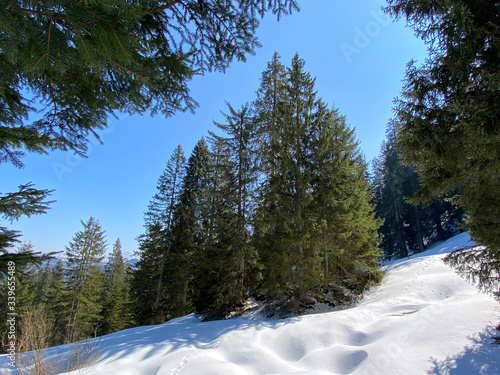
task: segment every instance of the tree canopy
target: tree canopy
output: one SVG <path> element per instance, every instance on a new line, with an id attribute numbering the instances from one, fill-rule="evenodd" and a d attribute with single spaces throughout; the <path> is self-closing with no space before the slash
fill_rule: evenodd
<path id="1" fill-rule="evenodd" d="M 194 75 L 213 70 L 223 71 L 234 59 L 243 60 L 260 45 L 255 36 L 260 17 L 269 11 L 280 16 L 298 8 L 296 0 L 190 0 L 75 1 L 71 0 L 43 0 L 39 1 L 2 1 L 0 8 L 0 61 L 3 68 L 0 74 L 0 162 L 8 161 L 22 167 L 21 158 L 25 151 L 43 153 L 53 149 L 72 150 L 85 155 L 87 138 L 92 135 L 97 137 L 96 130 L 106 127 L 108 116 L 117 112 L 163 114 L 168 116 L 179 110 L 193 110 L 197 104 L 190 96 L 187 83 Z M 37 111 L 37 120 L 29 123 L 27 115 Z"/>

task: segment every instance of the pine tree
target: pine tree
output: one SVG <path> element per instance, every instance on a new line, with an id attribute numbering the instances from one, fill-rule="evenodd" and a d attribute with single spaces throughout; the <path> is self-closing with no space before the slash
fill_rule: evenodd
<path id="1" fill-rule="evenodd" d="M 127 280 L 126 269 L 126 264 L 122 255 L 122 245 L 118 238 L 113 246 L 113 251 L 109 258 L 105 268 L 104 297 L 101 329 L 104 334 L 110 333 L 122 330 L 129 327 L 131 323 L 129 287 Z"/>
<path id="2" fill-rule="evenodd" d="M 75 234 L 73 239 L 66 248 L 66 253 L 68 264 L 66 275 L 69 294 L 68 318 L 66 338 L 69 342 L 87 338 L 97 331 L 102 309 L 101 298 L 101 293 L 103 285 L 103 272 L 99 265 L 104 258 L 106 247 L 105 233 L 96 219 L 91 216 L 87 222 L 81 221 L 83 229 Z"/>

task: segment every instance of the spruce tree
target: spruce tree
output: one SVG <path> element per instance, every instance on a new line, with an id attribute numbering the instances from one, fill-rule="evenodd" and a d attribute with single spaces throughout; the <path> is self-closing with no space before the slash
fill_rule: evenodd
<path id="1" fill-rule="evenodd" d="M 105 238 L 105 233 L 96 219 L 91 217 L 85 222 L 81 221 L 83 229 L 75 234 L 72 240 L 66 248 L 68 267 L 66 274 L 69 300 L 66 339 L 70 342 L 87 338 L 97 331 L 102 309 L 101 298 L 103 283 L 103 272 L 100 267 L 100 263 L 104 258 L 107 244 Z"/>
<path id="2" fill-rule="evenodd" d="M 151 1 L 133 0 L 69 2 L 41 1 L 33 2 L 9 2 L 0 7 L 0 62 L 3 68 L 0 78 L 0 164 L 9 162 L 18 167 L 23 167 L 22 157 L 27 153 L 45 154 L 53 150 L 70 150 L 85 156 L 90 136 L 99 139 L 98 131 L 108 127 L 108 117 L 121 112 L 132 114 L 148 112 L 170 116 L 178 111 L 195 110 L 197 104 L 190 95 L 188 83 L 195 74 L 214 70 L 224 71 L 234 59 L 243 61 L 261 45 L 255 37 L 260 18 L 270 12 L 280 17 L 299 9 L 296 0 L 188 1 Z M 48 209 L 50 190 L 36 189 L 29 183 L 21 186 L 18 191 L 0 196 L 0 215 L 12 220 L 13 201 L 17 201 L 14 209 L 25 215 L 43 213 Z M 9 248 L 16 243 L 19 232 L 0 225 L 0 272 L 6 269 L 5 265 L 13 256 Z M 29 120 L 34 110 L 39 114 L 34 122 Z M 27 259 L 15 256 L 18 263 Z"/>
<path id="3" fill-rule="evenodd" d="M 110 256 L 106 265 L 105 270 L 104 292 L 101 331 L 105 334 L 122 330 L 130 326 L 131 322 L 130 303 L 129 286 L 127 281 L 126 268 L 126 264 L 123 258 L 121 241 L 117 239 L 113 246 L 113 251 Z"/>
<path id="4" fill-rule="evenodd" d="M 468 224 L 473 239 L 486 247 L 482 250 L 454 257 L 453 263 L 462 265 L 461 270 L 475 279 L 485 288 L 497 291 L 500 259 L 500 228 L 498 224 L 500 209 L 499 136 L 498 128 L 500 105 L 500 90 L 498 86 L 500 75 L 498 60 L 500 49 L 498 17 L 500 6 L 497 2 L 452 0 L 429 1 L 389 0 L 386 11 L 396 17 L 404 17 L 415 31 L 429 46 L 430 55 L 425 64 L 418 68 L 413 62 L 408 66 L 403 94 L 396 104 L 396 111 L 400 125 L 398 137 L 407 163 L 415 164 L 420 172 L 422 187 L 419 197 L 424 201 L 458 190 L 457 200 L 468 214 Z"/>
<path id="5" fill-rule="evenodd" d="M 399 258 L 406 257 L 411 253 L 423 252 L 425 245 L 433 241 L 444 240 L 448 238 L 459 231 L 463 216 L 463 212 L 449 201 L 451 195 L 439 197 L 426 204 L 413 200 L 421 187 L 420 180 L 414 165 L 405 165 L 403 161 L 401 146 L 398 141 L 396 124 L 392 122 L 388 125 L 387 141 L 383 143 L 380 156 L 374 163 L 375 174 L 373 179 L 374 199 L 376 206 L 377 217 L 384 222 L 379 231 L 379 236 L 386 258 Z"/>
<path id="6" fill-rule="evenodd" d="M 148 232 L 139 238 L 141 257 L 148 257 L 150 261 L 146 261 L 139 264 L 139 267 L 145 267 L 149 265 L 147 272 L 151 274 L 152 283 L 155 278 L 156 291 L 153 298 L 154 303 L 152 307 L 152 323 L 156 324 L 160 319 L 159 313 L 160 303 L 164 299 L 163 286 L 165 282 L 165 272 L 167 259 L 169 254 L 174 211 L 179 199 L 180 190 L 185 171 L 185 158 L 182 148 L 179 144 L 178 146 L 168 161 L 165 169 L 158 181 L 157 188 L 157 192 L 149 204 L 148 209 L 145 215 L 145 226 Z M 139 272 L 145 272 L 145 269 L 139 268 Z M 150 286 L 147 290 L 151 290 Z"/>
<path id="7" fill-rule="evenodd" d="M 241 110 L 236 110 L 227 102 L 229 113 L 224 115 L 226 122 L 214 124 L 225 133 L 222 137 L 211 132 L 212 153 L 213 190 L 207 193 L 213 195 L 213 207 L 208 214 L 214 218 L 214 227 L 208 250 L 198 262 L 213 278 L 205 281 L 205 285 L 212 291 L 208 297 L 206 287 L 199 292 L 204 295 L 203 302 L 195 307 L 206 312 L 208 318 L 218 318 L 223 317 L 237 306 L 241 304 L 255 279 L 256 252 L 250 242 L 249 226 L 251 222 L 253 206 L 253 192 L 256 179 L 253 120 L 248 106 L 242 106 Z"/>
<path id="8" fill-rule="evenodd" d="M 171 246 L 171 260 L 168 265 L 169 282 L 167 286 L 167 290 L 172 316 L 181 316 L 193 310 L 193 291 L 192 284 L 197 274 L 195 262 L 208 240 L 213 226 L 213 216 L 208 216 L 212 205 L 211 196 L 207 194 L 211 187 L 210 172 L 210 154 L 205 140 L 201 139 L 195 146 L 187 162 L 185 175 L 182 184 L 182 188 L 178 204 L 174 213 Z"/>
<path id="9" fill-rule="evenodd" d="M 34 300 L 34 304 L 41 304 L 45 299 L 49 289 L 53 281 L 53 275 L 51 262 L 47 261 L 42 268 L 38 269 L 37 276 L 38 283 L 37 281 L 36 295 Z"/>
<path id="10" fill-rule="evenodd" d="M 0 160 L 17 161 L 24 151 L 42 153 L 55 149 L 69 149 L 85 154 L 87 138 L 107 126 L 107 115 L 120 111 L 130 113 L 159 112 L 167 116 L 179 110 L 192 110 L 197 105 L 190 96 L 187 83 L 195 73 L 215 70 L 224 71 L 234 59 L 243 60 L 260 45 L 255 37 L 260 18 L 269 12 L 282 16 L 298 8 L 295 0 L 246 0 L 237 2 L 212 0 L 198 1 L 119 1 L 114 2 L 56 3 L 46 1 L 6 4 L 0 11 L 0 60 L 4 69 L 0 77 L 2 84 L 0 115 Z M 32 123 L 28 123 L 28 114 L 36 106 L 33 102 L 41 104 L 41 118 Z M 29 99 L 24 95 L 28 90 L 35 96 Z"/>
<path id="11" fill-rule="evenodd" d="M 365 162 L 362 157 L 353 133 L 337 110 L 329 110 L 314 90 L 315 80 L 304 69 L 305 62 L 296 55 L 288 68 L 282 67 L 276 54 L 263 75 L 255 106 L 256 133 L 265 141 L 259 144 L 261 175 L 253 241 L 262 261 L 262 282 L 258 291 L 270 302 L 277 303 L 279 307 L 298 311 L 318 297 L 318 286 L 322 284 L 324 293 L 331 287 L 345 287 L 359 294 L 372 276 L 378 276 L 378 264 L 380 253 L 376 246 L 376 231 L 378 224 L 374 216 Z"/>
<path id="12" fill-rule="evenodd" d="M 67 325 L 69 321 L 69 316 L 70 300 L 72 291 L 68 289 L 65 278 L 66 273 L 62 262 L 60 259 L 53 268 L 51 280 L 47 293 L 42 300 L 42 303 L 47 306 L 49 319 L 53 322 L 54 330 L 51 339 L 51 345 L 58 345 L 62 344 L 66 341 Z"/>
<path id="13" fill-rule="evenodd" d="M 281 299 L 287 294 L 290 305 L 298 305 L 306 299 L 306 292 L 315 284 L 318 258 L 315 249 L 312 245 L 310 232 L 313 225 L 311 206 L 312 198 L 310 186 L 311 180 L 308 156 L 310 149 L 310 135 L 313 117 L 317 104 L 313 78 L 304 71 L 304 61 L 296 55 L 293 59 L 290 68 L 283 69 L 276 54 L 264 73 L 258 99 L 255 104 L 258 116 L 257 125 L 266 138 L 271 141 L 271 153 L 264 151 L 267 145 L 261 144 L 265 177 L 260 189 L 260 200 L 256 220 L 255 239 L 263 265 L 263 292 L 269 300 Z M 269 115 L 274 118 L 269 122 Z"/>
<path id="14" fill-rule="evenodd" d="M 376 238 L 379 224 L 374 217 L 374 208 L 371 203 L 371 192 L 366 173 L 367 168 L 352 129 L 347 125 L 346 120 L 336 109 L 327 109 L 325 104 L 319 103 L 315 117 L 311 159 L 311 169 L 313 176 L 312 188 L 314 192 L 314 201 L 317 233 L 315 234 L 323 260 L 322 278 L 325 291 L 340 286 L 347 287 L 359 293 L 365 288 L 368 279 L 378 276 L 378 267 L 381 254 L 377 247 Z"/>
<path id="15" fill-rule="evenodd" d="M 16 263 L 16 311 L 21 313 L 27 310 L 34 305 L 37 291 L 36 280 L 36 265 L 32 264 L 18 265 Z M 25 242 L 17 249 L 17 254 L 24 255 L 31 258 L 35 253 L 33 244 L 29 242 Z"/>

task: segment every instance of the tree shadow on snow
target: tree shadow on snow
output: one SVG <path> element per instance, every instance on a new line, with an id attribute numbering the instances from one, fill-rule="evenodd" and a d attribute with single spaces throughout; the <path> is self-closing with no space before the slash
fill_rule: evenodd
<path id="1" fill-rule="evenodd" d="M 431 375 L 500 375 L 500 346 L 493 345 L 494 341 L 493 337 L 499 333 L 495 328 L 489 327 L 482 332 L 477 334 L 473 337 L 469 337 L 470 343 L 460 353 L 447 357 L 444 361 L 439 361 L 435 358 L 431 358 L 433 365 L 432 369 L 427 372 Z"/>
<path id="2" fill-rule="evenodd" d="M 159 325 L 137 327 L 101 337 L 102 353 L 98 362 L 107 361 L 115 361 L 121 358 L 129 356 L 135 352 L 137 356 L 135 360 L 141 361 L 158 354 L 165 355 L 181 348 L 211 349 L 216 347 L 224 340 L 223 335 L 236 330 L 241 331 L 255 327 L 276 329 L 281 326 L 292 323 L 297 320 L 293 318 L 274 320 L 230 319 L 226 320 L 202 322 L 192 314 L 185 317 L 178 318 Z"/>

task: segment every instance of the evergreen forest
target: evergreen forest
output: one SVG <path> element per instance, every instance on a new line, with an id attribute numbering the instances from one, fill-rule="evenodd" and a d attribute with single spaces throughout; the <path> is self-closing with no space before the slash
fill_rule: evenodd
<path id="1" fill-rule="evenodd" d="M 243 313 L 251 304 L 260 303 L 264 316 L 281 318 L 302 314 L 319 305 L 332 309 L 350 306 L 383 280 L 382 262 L 408 257 L 466 230 L 480 246 L 450 254 L 445 261 L 482 289 L 500 296 L 499 126 L 499 6 L 497 2 L 454 0 L 388 0 L 384 11 L 395 19 L 403 19 L 429 47 L 429 59 L 421 66 L 409 63 L 401 95 L 394 102 L 394 117 L 387 122 L 385 140 L 376 159 L 366 161 L 353 128 L 339 108 L 325 102 L 299 53 L 285 63 L 276 51 L 261 74 L 253 100 L 244 104 L 227 102 L 220 121 L 188 151 L 181 144 L 164 156 L 167 162 L 145 211 L 143 233 L 137 233 L 137 250 L 128 260 L 119 238 L 108 238 L 97 217 L 85 218 L 63 253 L 40 254 L 30 242 L 19 243 L 20 233 L 0 225 L 0 301 L 7 301 L 15 288 L 20 337 L 34 315 L 42 316 L 47 332 L 45 347 L 74 342 L 142 325 L 159 324 L 193 312 L 205 320 L 227 319 Z M 270 11 L 279 18 L 298 9 L 296 0 L 251 1 L 124 2 L 122 9 L 106 2 L 70 2 L 64 14 L 50 1 L 24 7 L 11 5 L 0 10 L 0 60 L 6 68 L 0 75 L 0 162 L 22 167 L 25 153 L 45 153 L 56 150 L 87 154 L 87 137 L 108 126 L 107 116 L 116 112 L 172 115 L 197 108 L 185 84 L 196 74 L 215 70 L 224 71 L 234 59 L 243 61 L 259 45 L 254 36 L 260 18 Z M 19 191 L 0 195 L 0 216 L 7 221 L 44 213 L 50 206 L 51 189 L 37 189 L 30 183 L 19 186 Z M 40 119 L 28 126 L 24 124 L 32 108 L 22 95 L 27 87 L 47 105 Z M 8 321 L 1 320 L 0 329 L 4 343 L 9 330 Z M 9 315 L 9 304 L 1 303 L 0 316 Z M 11 276 L 8 267 L 15 262 L 17 272 Z M 82 15 L 82 3 L 92 11 Z M 13 20 L 20 26 L 3 27 Z"/>

